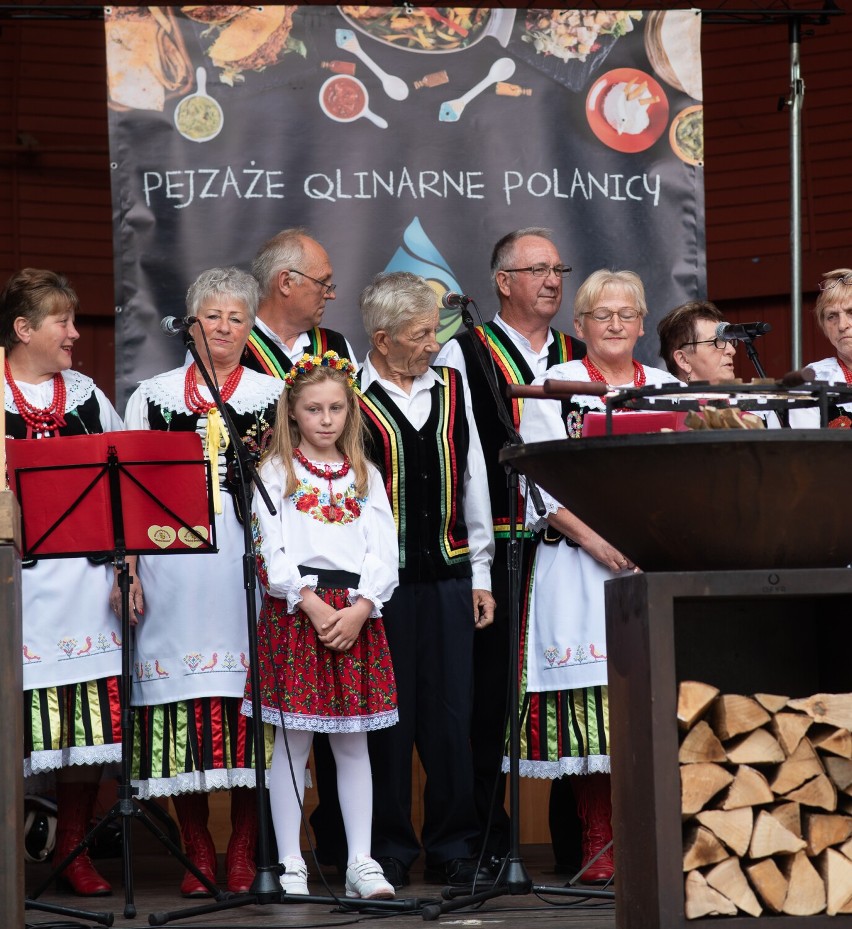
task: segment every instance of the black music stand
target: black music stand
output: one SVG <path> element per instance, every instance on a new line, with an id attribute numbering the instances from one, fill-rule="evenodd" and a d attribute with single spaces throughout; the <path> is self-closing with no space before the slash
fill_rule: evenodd
<path id="1" fill-rule="evenodd" d="M 21 506 L 23 554 L 28 557 L 51 558 L 82 556 L 111 559 L 116 567 L 121 598 L 121 767 L 117 802 L 25 901 L 25 908 L 71 915 L 111 925 L 113 916 L 39 903 L 36 899 L 73 860 L 92 844 L 93 839 L 116 819 L 121 821 L 126 919 L 135 917 L 130 819 L 137 819 L 215 894 L 219 892 L 185 856 L 179 846 L 140 807 L 130 782 L 133 722 L 134 712 L 131 703 L 129 592 L 130 580 L 126 556 L 216 552 L 209 465 L 204 460 L 197 434 L 130 431 L 60 438 L 56 440 L 23 440 L 7 443 L 8 469 L 15 474 L 15 492 Z"/>

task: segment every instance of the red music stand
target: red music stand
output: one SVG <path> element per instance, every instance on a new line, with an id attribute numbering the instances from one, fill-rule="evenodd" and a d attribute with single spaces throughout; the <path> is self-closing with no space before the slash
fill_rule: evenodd
<path id="1" fill-rule="evenodd" d="M 26 901 L 24 906 L 104 921 L 95 914 L 34 902 L 70 862 L 88 847 L 97 834 L 118 818 L 122 827 L 126 919 L 134 917 L 130 816 L 137 819 L 218 898 L 222 894 L 184 855 L 181 849 L 137 804 L 130 781 L 133 710 L 130 700 L 130 627 L 128 554 L 185 554 L 216 551 L 210 468 L 203 456 L 200 438 L 195 432 L 168 433 L 142 430 L 67 437 L 49 440 L 15 440 L 7 443 L 8 471 L 16 476 L 12 486 L 21 507 L 23 557 L 28 558 L 56 558 L 82 555 L 112 561 L 118 572 L 118 585 L 121 592 L 121 636 L 122 642 L 121 709 L 122 760 L 117 802 Z"/>

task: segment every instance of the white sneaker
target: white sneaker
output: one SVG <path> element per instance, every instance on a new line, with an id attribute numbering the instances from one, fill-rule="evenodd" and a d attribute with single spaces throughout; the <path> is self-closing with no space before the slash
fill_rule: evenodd
<path id="1" fill-rule="evenodd" d="M 282 889 L 285 893 L 295 895 L 309 895 L 307 880 L 308 873 L 306 863 L 301 857 L 287 856 L 282 861 L 283 872 L 279 878 Z"/>
<path id="2" fill-rule="evenodd" d="M 394 887 L 387 881 L 379 864 L 369 856 L 357 856 L 347 869 L 345 883 L 346 897 L 369 899 L 391 899 L 395 897 Z"/>

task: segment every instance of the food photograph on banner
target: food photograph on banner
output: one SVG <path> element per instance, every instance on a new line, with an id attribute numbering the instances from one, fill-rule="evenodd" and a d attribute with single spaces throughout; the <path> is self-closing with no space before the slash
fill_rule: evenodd
<path id="1" fill-rule="evenodd" d="M 358 294 L 377 272 L 403 269 L 424 276 L 439 296 L 449 290 L 472 295 L 487 319 L 497 307 L 488 275 L 492 244 L 513 228 L 551 227 L 563 261 L 572 267 L 556 325 L 569 328 L 575 287 L 599 267 L 635 270 L 647 286 L 650 330 L 666 311 L 706 291 L 700 12 L 691 9 L 653 12 L 342 6 L 338 7 L 192 5 L 176 7 L 105 7 L 117 316 L 117 392 L 125 397 L 138 380 L 167 368 L 183 355 L 179 340 L 161 339 L 159 320 L 169 314 L 182 315 L 186 288 L 201 270 L 231 264 L 247 269 L 261 244 L 284 227 L 303 226 L 328 250 L 338 297 L 327 305 L 323 324 L 344 332 L 362 358 L 367 344 L 358 312 Z M 451 338 L 460 325 L 458 310 L 442 310 L 441 341 Z M 641 361 L 658 364 L 653 338 L 638 350 Z"/>

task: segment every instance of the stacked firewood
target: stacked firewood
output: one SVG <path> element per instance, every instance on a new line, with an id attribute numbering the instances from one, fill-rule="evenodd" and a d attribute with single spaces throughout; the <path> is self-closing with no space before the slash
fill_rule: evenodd
<path id="1" fill-rule="evenodd" d="M 771 913 L 794 915 L 852 913 L 852 694 L 819 694 L 801 699 L 765 694 L 748 695 L 722 694 L 711 685 L 690 681 L 680 683 L 677 714 L 681 735 L 680 749 L 681 805 L 684 828 L 685 917 Z"/>

